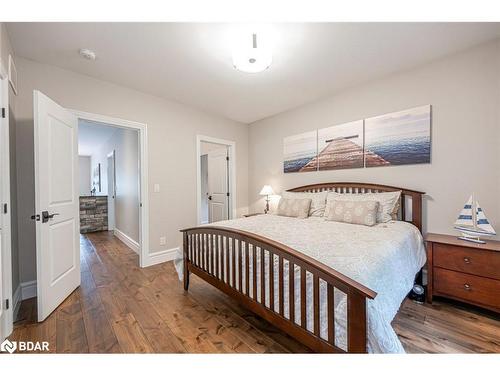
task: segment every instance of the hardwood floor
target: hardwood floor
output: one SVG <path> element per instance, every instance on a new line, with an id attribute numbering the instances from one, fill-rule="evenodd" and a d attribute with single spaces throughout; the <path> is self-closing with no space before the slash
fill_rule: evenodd
<path id="1" fill-rule="evenodd" d="M 148 353 L 152 352 L 171 353 L 306 353 L 308 349 L 257 316 L 241 307 L 221 292 L 192 275 L 189 293 L 185 294 L 171 262 L 143 269 L 138 267 L 138 256 L 124 244 L 106 231 L 81 236 L 81 286 L 66 299 L 61 306 L 42 323 L 36 323 L 36 299 L 23 301 L 20 312 L 20 317 L 10 338 L 14 340 L 48 341 L 51 352 L 64 353 Z M 500 317 L 437 300 L 433 305 L 418 305 L 407 299 L 392 324 L 408 353 L 441 353 L 500 352 Z"/>

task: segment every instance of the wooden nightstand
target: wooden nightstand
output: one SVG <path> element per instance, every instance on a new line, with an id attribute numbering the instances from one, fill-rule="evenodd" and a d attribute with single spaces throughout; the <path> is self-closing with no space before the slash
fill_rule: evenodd
<path id="1" fill-rule="evenodd" d="M 264 213 L 250 213 L 248 214 L 244 214 L 243 217 L 249 217 L 261 215 L 264 215 Z"/>
<path id="2" fill-rule="evenodd" d="M 433 296 L 442 296 L 479 306 L 500 313 L 500 241 L 489 241 L 485 244 L 477 244 L 461 240 L 452 235 L 428 234 L 426 238 L 428 279 L 427 302 L 432 303 Z"/>

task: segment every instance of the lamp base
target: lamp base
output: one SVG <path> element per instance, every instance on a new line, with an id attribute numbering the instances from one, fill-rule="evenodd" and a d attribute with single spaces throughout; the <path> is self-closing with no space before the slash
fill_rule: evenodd
<path id="1" fill-rule="evenodd" d="M 269 207 L 269 196 L 266 196 L 266 207 L 264 211 L 264 214 L 267 214 L 268 213 L 270 208 Z"/>

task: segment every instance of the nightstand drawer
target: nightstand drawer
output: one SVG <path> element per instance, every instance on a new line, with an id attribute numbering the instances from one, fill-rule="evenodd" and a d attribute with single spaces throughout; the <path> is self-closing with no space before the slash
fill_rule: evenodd
<path id="1" fill-rule="evenodd" d="M 443 268 L 496 279 L 500 280 L 500 253 L 492 251 L 473 249 L 445 244 L 434 243 L 433 248 L 434 253 L 433 258 L 433 262 L 434 266 Z"/>
<path id="2" fill-rule="evenodd" d="M 500 281 L 443 269 L 436 267 L 434 270 L 433 281 L 434 293 L 449 297 L 453 297 L 466 302 L 469 302 L 484 306 L 493 308 L 497 310 L 500 309 Z"/>

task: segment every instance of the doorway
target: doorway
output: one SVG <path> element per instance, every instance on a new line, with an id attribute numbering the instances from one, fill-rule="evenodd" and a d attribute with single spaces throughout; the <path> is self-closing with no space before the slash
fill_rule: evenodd
<path id="1" fill-rule="evenodd" d="M 96 232 L 108 231 L 122 241 L 135 252 L 139 255 L 140 244 L 139 234 L 140 202 L 139 197 L 140 181 L 139 152 L 139 135 L 136 129 L 117 127 L 110 123 L 97 122 L 79 119 L 78 128 L 80 192 L 80 234 L 85 235 Z"/>
<path id="2" fill-rule="evenodd" d="M 198 135 L 197 140 L 197 191 L 198 213 L 198 224 L 206 224 L 231 219 L 235 217 L 235 179 L 234 162 L 235 146 L 234 142 Z"/>

